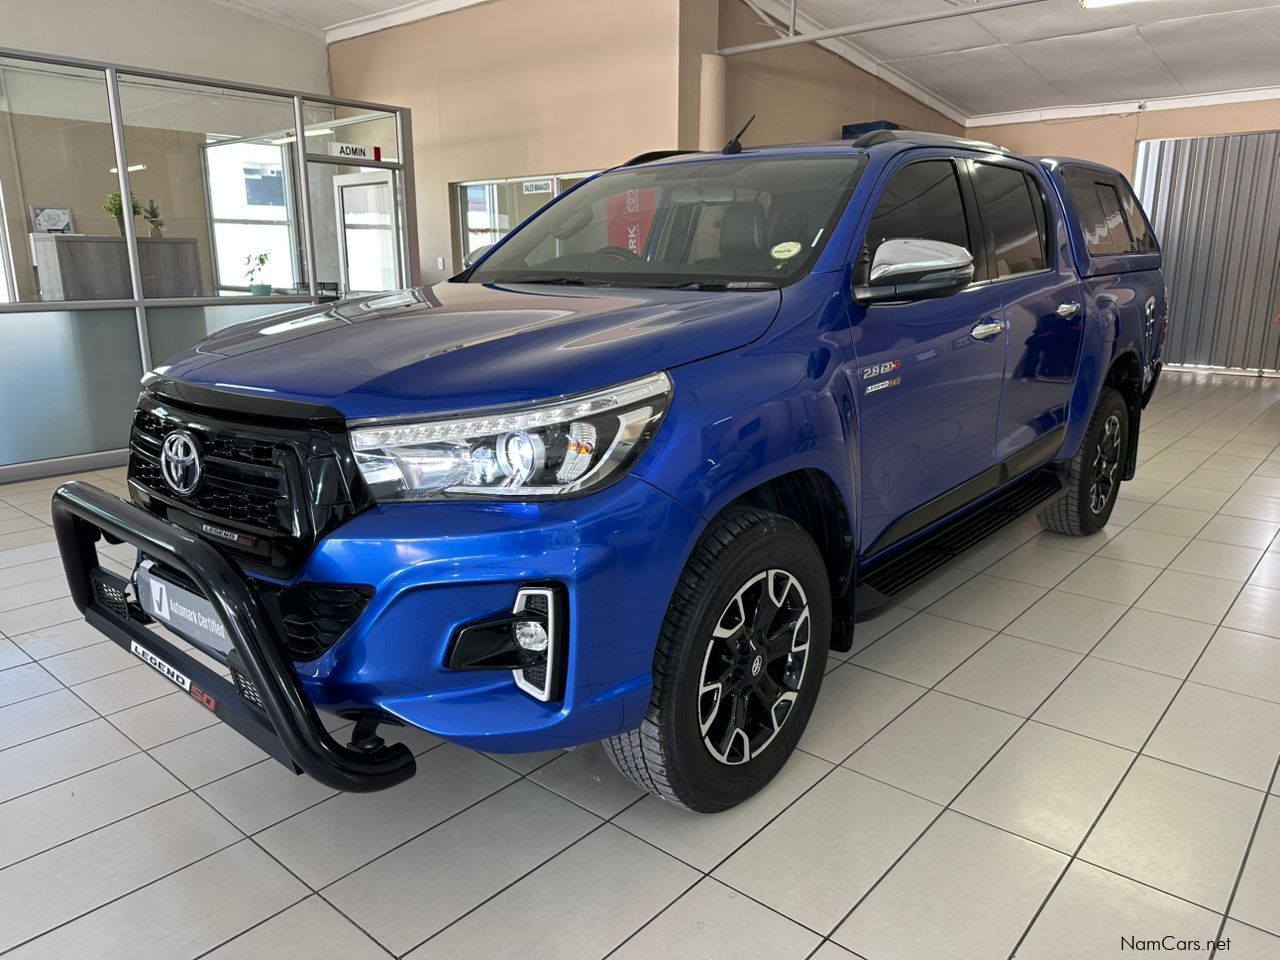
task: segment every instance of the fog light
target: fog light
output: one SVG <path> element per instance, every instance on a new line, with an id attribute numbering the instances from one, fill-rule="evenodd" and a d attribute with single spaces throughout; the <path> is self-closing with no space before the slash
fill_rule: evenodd
<path id="1" fill-rule="evenodd" d="M 514 625 L 514 637 L 518 646 L 527 651 L 537 653 L 546 651 L 549 641 L 548 633 L 542 624 L 534 621 L 517 621 Z"/>

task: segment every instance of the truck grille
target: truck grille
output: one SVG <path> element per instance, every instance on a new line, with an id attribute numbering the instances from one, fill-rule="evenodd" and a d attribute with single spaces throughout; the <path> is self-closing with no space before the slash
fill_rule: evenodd
<path id="1" fill-rule="evenodd" d="M 148 391 L 140 400 L 132 422 L 128 476 L 134 500 L 148 510 L 231 552 L 248 572 L 286 578 L 300 569 L 316 540 L 372 503 L 353 463 L 341 423 L 298 421 L 269 415 L 231 419 L 221 412 L 174 401 Z M 198 445 L 202 472 L 195 490 L 182 496 L 168 486 L 160 466 L 164 439 L 179 429 L 190 433 Z"/>

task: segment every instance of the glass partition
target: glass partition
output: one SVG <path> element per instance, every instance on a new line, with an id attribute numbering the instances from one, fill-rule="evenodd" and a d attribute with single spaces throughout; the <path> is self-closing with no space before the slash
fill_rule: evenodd
<path id="1" fill-rule="evenodd" d="M 120 100 L 131 185 L 142 214 L 135 220 L 144 296 L 161 298 L 295 294 L 307 291 L 304 243 L 294 184 L 294 100 L 209 86 L 122 75 L 120 82 Z"/>
<path id="2" fill-rule="evenodd" d="M 206 337 L 224 328 L 271 314 L 293 309 L 297 306 L 256 302 L 234 303 L 223 304 L 152 307 L 147 310 L 146 322 L 154 366 L 159 365 Z"/>
<path id="3" fill-rule="evenodd" d="M 4 300 L 14 302 L 133 299 L 127 249 L 121 228 L 109 207 L 119 188 L 104 71 L 0 58 L 0 211 L 5 241 Z"/>
<path id="4" fill-rule="evenodd" d="M 109 310 L 60 310 L 0 314 L 0 416 L 4 417 L 4 430 L 0 431 L 0 466 L 122 448 L 127 445 L 132 412 L 137 399 L 142 370 L 134 309 Z"/>
<path id="5" fill-rule="evenodd" d="M 141 373 L 226 326 L 338 297 L 405 287 L 418 277 L 416 237 L 404 209 L 411 192 L 412 160 L 406 110 L 101 63 L 64 63 L 44 54 L 7 51 L 0 58 L 0 340 L 0 419 L 0 481 L 123 459 Z"/>
<path id="6" fill-rule="evenodd" d="M 330 156 L 342 160 L 372 160 L 376 162 L 399 162 L 397 123 L 395 113 L 375 112 L 348 107 L 304 101 L 303 108 L 306 148 L 308 154 Z"/>
<path id="7" fill-rule="evenodd" d="M 401 267 L 400 183 L 398 171 L 312 161 L 307 164 L 315 244 L 316 276 L 321 295 L 344 296 L 397 289 L 404 286 Z"/>

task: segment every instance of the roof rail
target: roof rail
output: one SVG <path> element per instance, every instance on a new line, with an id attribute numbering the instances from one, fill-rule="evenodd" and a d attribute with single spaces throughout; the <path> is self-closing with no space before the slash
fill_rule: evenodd
<path id="1" fill-rule="evenodd" d="M 990 143 L 973 139 L 928 132 L 901 130 L 877 130 L 863 135 L 852 142 L 855 148 L 869 148 L 880 144 L 893 142 L 914 143 L 925 145 L 938 145 L 955 146 L 996 151 L 1002 153 L 1011 153 L 1006 148 Z"/>
<path id="2" fill-rule="evenodd" d="M 688 150 L 655 150 L 642 153 L 631 158 L 620 166 L 627 167 L 664 159 L 676 156 L 685 155 L 697 152 Z"/>

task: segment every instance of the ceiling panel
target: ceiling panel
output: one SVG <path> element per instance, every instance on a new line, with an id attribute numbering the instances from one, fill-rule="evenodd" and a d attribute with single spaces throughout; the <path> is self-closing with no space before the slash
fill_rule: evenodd
<path id="1" fill-rule="evenodd" d="M 962 107 L 974 115 L 1009 110 L 1033 109 L 1044 106 L 1065 105 L 1071 101 L 1004 46 L 990 46 L 978 50 L 941 54 L 915 59 L 907 65 L 912 79 L 949 101 Z M 891 65 L 896 69 L 902 69 L 903 61 L 896 61 Z"/>
<path id="2" fill-rule="evenodd" d="M 1131 24 L 1122 7 L 1112 7 L 1089 10 L 1083 10 L 1075 0 L 1052 0 L 1046 2 L 984 14 L 977 14 L 972 17 L 1000 42 L 1009 44 L 1060 36 L 1081 34 Z"/>
<path id="3" fill-rule="evenodd" d="M 1258 87 L 1280 83 L 1280 41 L 1244 16 L 1213 16 L 1144 25 L 1140 29 L 1142 36 L 1190 93 L 1209 93 L 1235 88 Z"/>
<path id="4" fill-rule="evenodd" d="M 997 44 L 996 38 L 970 17 L 882 30 L 855 36 L 852 40 L 860 47 L 881 61 L 969 49 Z"/>
<path id="5" fill-rule="evenodd" d="M 970 116 L 1068 106 L 1080 106 L 1280 86 L 1280 0 L 1149 0 L 1090 10 L 1081 9 L 1077 0 L 1046 0 L 1021 7 L 844 37 L 854 61 L 859 56 L 890 65 L 897 74 Z M 827 29 L 933 12 L 948 12 L 967 5 L 968 0 L 798 0 L 805 30 Z M 754 0 L 784 19 L 789 0 Z"/>
<path id="6" fill-rule="evenodd" d="M 1186 92 L 1154 51 L 1147 45 L 1136 27 L 1128 26 L 1083 35 L 1069 36 L 1020 44 L 1013 48 L 1016 55 L 1067 96 L 1069 103 L 1081 104 L 1182 95 Z"/>

